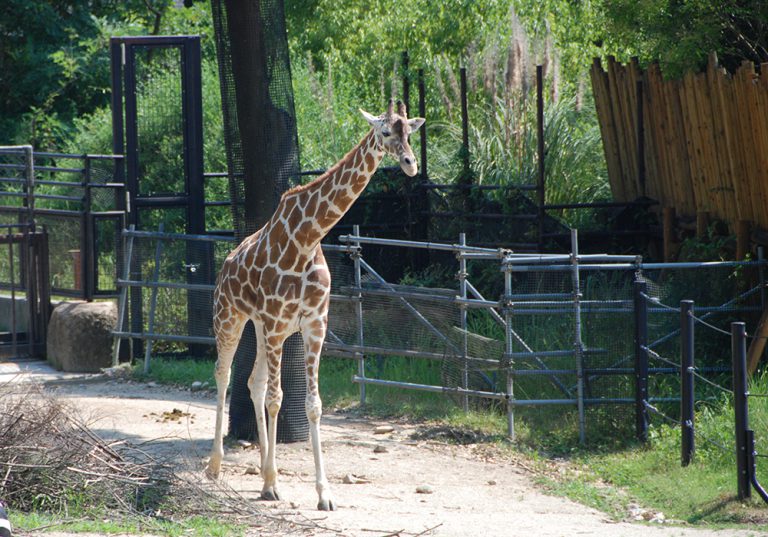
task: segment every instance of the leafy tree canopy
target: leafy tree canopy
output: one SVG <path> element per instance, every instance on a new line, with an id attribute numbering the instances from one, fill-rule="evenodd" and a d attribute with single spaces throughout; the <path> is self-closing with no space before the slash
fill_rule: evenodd
<path id="1" fill-rule="evenodd" d="M 666 76 L 678 76 L 689 70 L 701 69 L 706 63 L 708 55 L 711 51 L 717 52 L 721 64 L 732 71 L 745 59 L 757 63 L 768 61 L 768 35 L 765 28 L 768 23 L 768 2 L 761 0 L 601 0 L 608 24 L 606 36 L 612 43 L 621 43 L 630 55 L 637 55 L 643 63 L 659 61 Z"/>
<path id="2" fill-rule="evenodd" d="M 4 0 L 0 5 L 0 134 L 0 143 L 22 141 L 45 147 L 60 140 L 67 132 L 74 118 L 109 102 L 109 57 L 107 45 L 109 37 L 117 25 L 123 34 L 145 34 L 157 29 L 163 12 L 171 4 L 170 0 L 34 0 Z"/>

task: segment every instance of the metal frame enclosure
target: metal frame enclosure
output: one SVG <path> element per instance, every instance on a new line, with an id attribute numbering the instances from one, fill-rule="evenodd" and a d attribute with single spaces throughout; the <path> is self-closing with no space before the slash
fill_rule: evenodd
<path id="1" fill-rule="evenodd" d="M 203 138 L 200 36 L 143 36 L 139 37 L 112 37 L 110 41 L 112 70 L 113 151 L 126 157 L 126 184 L 128 192 L 127 223 L 140 228 L 139 208 L 152 208 L 185 207 L 187 217 L 186 232 L 192 234 L 204 233 L 205 226 L 203 162 Z M 139 141 L 137 107 L 136 51 L 138 47 L 149 48 L 178 48 L 181 55 L 182 112 L 184 147 L 184 178 L 186 192 L 182 195 L 172 196 L 139 196 L 139 172 L 138 149 Z"/>
<path id="2" fill-rule="evenodd" d="M 141 212 L 154 209 L 183 208 L 186 217 L 185 230 L 187 234 L 204 234 L 206 228 L 204 182 L 202 92 L 200 36 L 144 36 L 140 37 L 111 37 L 113 140 L 113 151 L 126 157 L 127 224 L 143 230 Z M 182 123 L 184 192 L 171 195 L 142 195 L 139 158 L 140 136 L 138 125 L 138 101 L 141 97 L 138 91 L 137 68 L 137 50 L 141 48 L 150 50 L 173 48 L 179 50 L 181 73 L 181 117 Z M 206 284 L 213 276 L 209 255 L 188 249 L 185 263 L 188 268 L 188 280 L 190 284 Z M 203 297 L 197 292 L 190 292 L 188 304 L 188 315 L 191 330 L 210 316 L 206 309 L 200 306 Z M 139 323 L 142 317 L 141 304 L 137 289 L 132 289 L 132 319 Z M 190 352 L 198 356 L 206 351 L 203 347 L 191 343 Z M 132 329 L 137 332 L 138 324 Z"/>

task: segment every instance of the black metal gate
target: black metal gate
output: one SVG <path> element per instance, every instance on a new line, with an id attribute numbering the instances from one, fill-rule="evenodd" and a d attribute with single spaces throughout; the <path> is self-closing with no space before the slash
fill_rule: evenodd
<path id="1" fill-rule="evenodd" d="M 156 230 L 160 227 L 171 233 L 201 234 L 205 232 L 205 202 L 204 197 L 200 36 L 171 36 L 167 37 L 115 37 L 111 38 L 113 135 L 114 153 L 126 155 L 126 185 L 128 192 L 127 223 L 139 230 Z M 188 249 L 179 256 L 186 269 L 188 283 L 205 284 L 212 280 L 211 260 L 212 252 Z M 188 314 L 190 334 L 206 336 L 211 321 L 209 296 L 191 290 L 188 296 Z M 142 301 L 141 290 L 132 289 L 131 300 L 133 331 L 140 331 Z M 140 271 L 141 259 L 136 257 L 133 272 Z M 190 345 L 193 355 L 203 350 Z"/>
<path id="2" fill-rule="evenodd" d="M 115 154 L 124 154 L 126 158 L 126 184 L 129 193 L 128 224 L 156 229 L 158 220 L 164 222 L 167 231 L 195 234 L 204 232 L 205 222 L 203 184 L 202 118 L 200 36 L 174 36 L 170 37 L 112 37 L 111 42 L 112 73 L 113 147 Z M 172 159 L 181 157 L 178 167 Z M 166 165 L 158 168 L 158 161 Z"/>
<path id="3" fill-rule="evenodd" d="M 44 356 L 48 321 L 50 314 L 50 287 L 48 267 L 48 237 L 45 230 L 35 230 L 33 225 L 29 223 L 21 224 L 0 224 L 0 306 L 0 362 L 4 358 L 35 357 Z"/>

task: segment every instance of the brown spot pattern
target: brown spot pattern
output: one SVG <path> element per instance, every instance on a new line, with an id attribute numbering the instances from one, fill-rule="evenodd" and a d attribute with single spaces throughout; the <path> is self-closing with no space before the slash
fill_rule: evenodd
<path id="1" fill-rule="evenodd" d="M 243 324 L 248 317 L 255 319 L 264 332 L 269 374 L 267 404 L 271 411 L 281 404 L 282 394 L 280 386 L 280 359 L 288 328 L 299 322 L 307 340 L 306 357 L 309 395 L 316 398 L 319 357 L 327 325 L 328 300 L 330 289 L 330 275 L 321 250 L 317 247 L 312 254 L 305 249 L 317 244 L 327 232 L 344 214 L 366 186 L 382 155 L 378 142 L 371 131 L 362 142 L 324 175 L 307 185 L 294 188 L 283 196 L 276 212 L 265 227 L 244 240 L 228 257 L 219 274 L 214 294 L 213 325 L 219 350 L 235 351 Z M 298 315 L 315 320 L 303 325 Z M 393 127 L 402 131 L 405 127 L 402 123 Z M 286 272 L 304 274 L 303 278 Z M 320 406 L 319 398 L 311 403 Z"/>

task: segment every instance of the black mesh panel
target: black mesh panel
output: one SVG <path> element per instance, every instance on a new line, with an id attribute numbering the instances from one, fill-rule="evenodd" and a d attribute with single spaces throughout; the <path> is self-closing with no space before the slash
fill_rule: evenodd
<path id="1" fill-rule="evenodd" d="M 219 65 L 230 190 L 235 231 L 239 241 L 259 229 L 272 214 L 282 193 L 299 171 L 298 146 L 283 0 L 212 0 Z M 304 440 L 309 435 L 304 407 L 305 381 L 301 338 L 297 335 L 288 339 L 284 345 L 282 370 L 283 404 L 278 420 L 278 440 L 284 442 Z M 252 438 L 256 436 L 255 417 L 247 384 L 255 358 L 255 338 L 250 324 L 246 328 L 235 358 L 230 414 L 230 434 L 238 438 Z"/>

